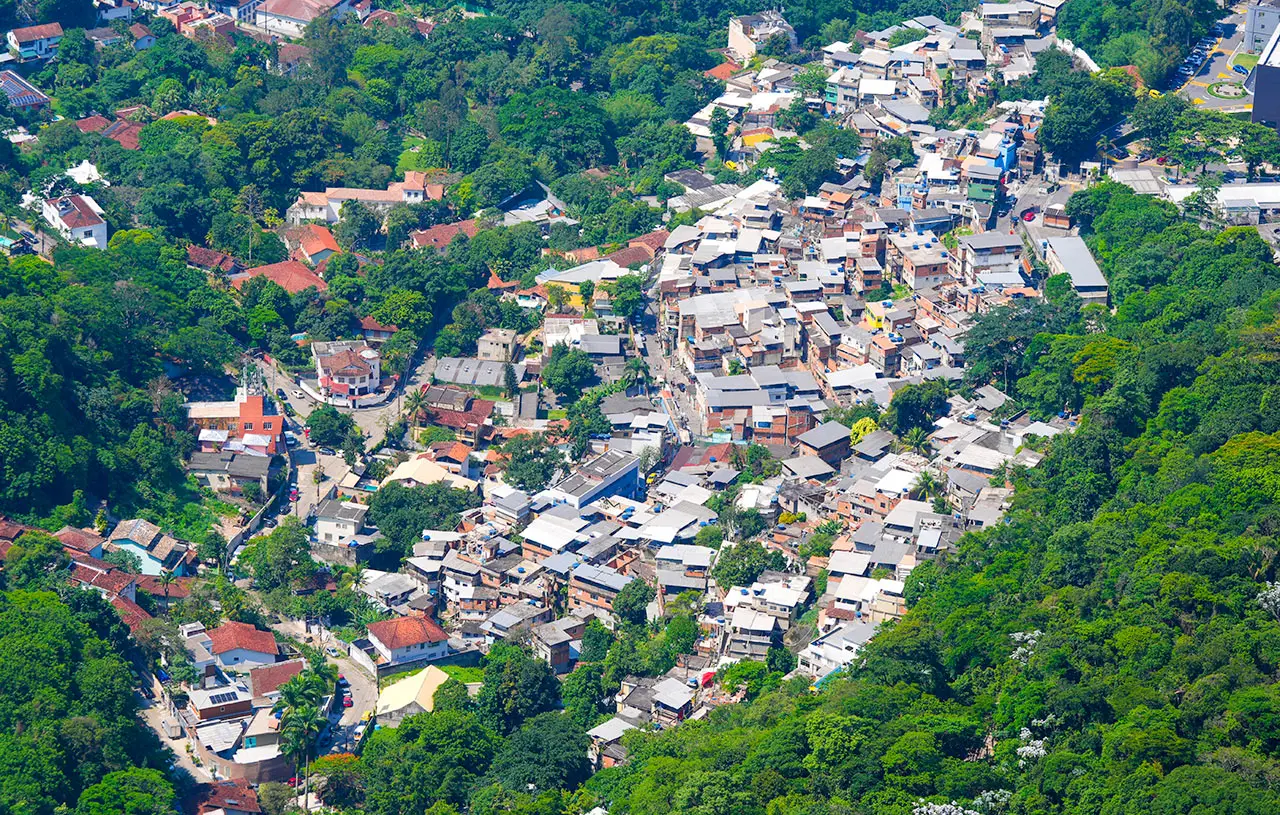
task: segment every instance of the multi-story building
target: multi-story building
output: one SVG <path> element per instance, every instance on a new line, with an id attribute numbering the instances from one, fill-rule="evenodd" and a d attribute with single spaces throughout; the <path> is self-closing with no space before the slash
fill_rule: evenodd
<path id="1" fill-rule="evenodd" d="M 787 22 L 780 12 L 773 10 L 767 10 L 756 14 L 732 18 L 729 23 L 728 36 L 728 49 L 739 62 L 746 62 L 757 53 L 759 46 L 764 45 L 778 34 L 788 39 L 790 50 L 797 47 L 797 38 L 794 28 Z"/>
<path id="2" fill-rule="evenodd" d="M 21 62 L 39 60 L 46 61 L 52 59 L 56 56 L 63 34 L 63 28 L 58 22 L 13 29 L 6 33 L 6 40 L 9 51 Z"/>
<path id="3" fill-rule="evenodd" d="M 580 563 L 572 569 L 568 586 L 568 606 L 573 609 L 592 609 L 609 613 L 613 613 L 613 602 L 617 595 L 633 578 L 619 573 L 611 569 L 599 567 L 588 563 Z"/>
<path id="4" fill-rule="evenodd" d="M 224 446 L 233 440 L 248 449 L 260 451 L 267 455 L 274 455 L 284 449 L 285 418 L 277 413 L 275 403 L 267 397 L 260 383 L 247 382 L 237 389 L 235 400 L 220 402 L 187 402 L 188 421 L 198 430 L 202 446 L 209 445 L 211 449 Z"/>
<path id="5" fill-rule="evenodd" d="M 326 395 L 339 395 L 347 397 L 368 395 L 377 391 L 380 385 L 380 353 L 363 342 L 338 341 L 313 343 L 311 347 L 321 391 Z"/>
<path id="6" fill-rule="evenodd" d="M 42 207 L 43 219 L 64 238 L 76 245 L 103 250 L 107 248 L 108 227 L 103 217 L 103 210 L 90 195 L 69 195 L 58 198 L 44 200 Z"/>

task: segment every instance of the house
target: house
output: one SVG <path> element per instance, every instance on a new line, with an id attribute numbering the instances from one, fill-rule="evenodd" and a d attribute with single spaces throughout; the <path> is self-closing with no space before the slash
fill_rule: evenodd
<path id="1" fill-rule="evenodd" d="M 301 225 L 309 221 L 320 221 L 328 225 L 337 224 L 341 219 L 342 205 L 347 202 L 358 202 L 383 218 L 395 205 L 421 203 L 427 200 L 441 200 L 445 191 L 442 185 L 428 183 L 424 172 L 408 171 L 403 182 L 393 182 L 384 190 L 361 188 L 330 187 L 321 192 L 303 191 L 286 212 L 286 221 L 293 226 Z M 293 5 L 305 5 L 315 2 L 330 2 L 330 0 L 268 0 L 267 5 L 278 3 Z"/>
<path id="2" fill-rule="evenodd" d="M 314 272 L 298 260 L 288 260 L 280 262 L 252 268 L 240 274 L 231 277 L 230 282 L 235 289 L 240 290 L 250 278 L 265 277 L 283 288 L 290 294 L 297 294 L 309 288 L 322 292 L 327 289 L 327 284 Z"/>
<path id="3" fill-rule="evenodd" d="M 260 815 L 264 812 L 258 800 L 257 792 L 244 780 L 224 780 L 208 784 L 199 785 L 203 795 L 195 815 Z"/>
<path id="4" fill-rule="evenodd" d="M 616 496 L 631 497 L 639 486 L 639 457 L 616 451 L 608 451 L 596 457 L 586 461 L 570 475 L 547 490 L 553 500 L 559 500 L 576 508 L 580 508 L 602 497 Z"/>
<path id="5" fill-rule="evenodd" d="M 148 27 L 141 23 L 136 23 L 130 26 L 129 31 L 133 41 L 133 48 L 137 51 L 147 50 L 156 44 L 156 37 Z"/>
<path id="6" fill-rule="evenodd" d="M 324 16 L 336 16 L 351 10 L 352 6 L 349 0 L 265 0 L 254 12 L 254 21 L 257 26 L 274 35 L 290 38 L 301 38 L 306 27 L 315 20 Z"/>
<path id="7" fill-rule="evenodd" d="M 574 640 L 580 640 L 585 630 L 585 622 L 578 617 L 570 616 L 565 618 L 541 624 L 533 628 L 532 646 L 534 655 L 548 663 L 557 674 L 563 674 L 570 670 L 573 659 L 573 650 L 571 646 Z"/>
<path id="8" fill-rule="evenodd" d="M 377 721 L 380 726 L 395 727 L 408 716 L 434 711 L 434 697 L 436 692 L 449 678 L 448 674 L 434 665 L 429 665 L 426 669 L 394 683 L 381 690 L 378 696 L 376 708 Z"/>
<path id="9" fill-rule="evenodd" d="M 623 575 L 613 570 L 585 563 L 580 563 L 572 569 L 568 586 L 568 601 L 571 609 L 595 609 L 612 614 L 613 609 L 613 601 L 622 588 L 634 578 Z"/>
<path id="10" fill-rule="evenodd" d="M 399 331 L 398 327 L 393 325 L 383 325 L 371 317 L 362 317 L 360 321 L 361 333 L 367 343 L 381 343 L 387 341 Z"/>
<path id="11" fill-rule="evenodd" d="M 1082 238 L 1075 236 L 1049 238 L 1046 260 L 1053 274 L 1065 274 L 1069 276 L 1072 288 L 1086 304 L 1095 303 L 1106 306 L 1109 296 L 1108 283 Z"/>
<path id="12" fill-rule="evenodd" d="M 129 22 L 138 4 L 135 0 L 93 0 L 98 23 L 103 24 L 118 20 Z"/>
<path id="13" fill-rule="evenodd" d="M 817 456 L 833 467 L 839 467 L 840 462 L 849 456 L 851 447 L 850 432 L 848 427 L 836 421 L 828 421 L 796 437 L 800 452 L 805 455 Z"/>
<path id="14" fill-rule="evenodd" d="M 89 29 L 85 31 L 85 35 L 93 44 L 96 49 L 102 49 L 122 42 L 122 36 L 114 29 L 107 27 L 101 28 Z"/>
<path id="15" fill-rule="evenodd" d="M 138 557 L 141 562 L 141 574 L 156 576 L 167 571 L 181 577 L 195 571 L 196 563 L 194 548 L 162 532 L 156 525 L 142 519 L 131 519 L 118 524 L 107 539 L 108 549 L 124 550 Z"/>
<path id="16" fill-rule="evenodd" d="M 63 28 L 58 22 L 44 24 L 10 30 L 6 36 L 9 51 L 21 62 L 40 60 L 46 61 L 55 57 L 63 35 Z"/>
<path id="17" fill-rule="evenodd" d="M 414 662 L 438 659 L 446 655 L 449 650 L 447 634 L 434 622 L 418 615 L 373 623 L 368 626 L 368 640 L 382 663 L 393 666 Z"/>
<path id="18" fill-rule="evenodd" d="M 215 452 L 194 452 L 186 463 L 186 471 L 195 477 L 200 483 L 220 492 L 242 494 L 246 485 L 256 483 L 260 495 L 266 497 L 268 489 L 268 478 L 271 460 L 268 456 L 239 453 L 227 450 Z"/>
<path id="19" fill-rule="evenodd" d="M 379 352 L 363 342 L 340 341 L 312 343 L 311 348 L 320 388 L 324 395 L 362 396 L 378 391 L 381 381 L 381 358 Z"/>
<path id="20" fill-rule="evenodd" d="M 315 511 L 315 537 L 319 541 L 336 545 L 340 545 L 357 535 L 363 527 L 369 510 L 366 506 L 356 503 L 341 501 L 330 497 L 322 502 Z"/>
<path id="21" fill-rule="evenodd" d="M 42 213 L 44 220 L 64 238 L 76 245 L 103 250 L 107 248 L 107 225 L 103 217 L 103 210 L 90 195 L 68 195 L 53 199 L 46 199 L 42 205 Z"/>
<path id="22" fill-rule="evenodd" d="M 188 402 L 186 406 L 188 420 L 197 432 L 204 452 L 213 452 L 224 449 L 257 451 L 268 457 L 284 450 L 285 418 L 276 413 L 276 403 L 266 397 L 261 383 L 247 381 L 236 392 L 234 400 L 221 402 Z"/>
<path id="23" fill-rule="evenodd" d="M 264 699 L 272 702 L 279 697 L 279 688 L 289 680 L 302 674 L 307 669 L 307 660 L 298 658 L 254 667 L 249 670 L 248 679 L 250 689 L 255 698 Z"/>
<path id="24" fill-rule="evenodd" d="M 759 46 L 766 44 L 775 36 L 780 35 L 788 41 L 790 50 L 797 48 L 797 37 L 794 29 L 777 10 L 767 10 L 760 13 L 732 18 L 729 23 L 728 34 L 728 49 L 737 61 L 744 63 L 757 54 Z"/>
<path id="25" fill-rule="evenodd" d="M 278 648 L 274 635 L 268 631 L 262 631 L 249 624 L 232 621 L 228 621 L 219 627 L 205 633 L 205 637 L 208 641 L 208 649 L 221 669 L 249 668 L 276 663 Z"/>
<path id="26" fill-rule="evenodd" d="M 69 526 L 64 526 L 53 534 L 65 547 L 93 558 L 102 558 L 105 539 L 91 530 L 74 528 Z"/>
<path id="27" fill-rule="evenodd" d="M 341 251 L 331 231 L 325 227 L 315 224 L 306 224 L 301 228 L 302 232 L 298 240 L 298 250 L 309 264 L 315 266 Z"/>
<path id="28" fill-rule="evenodd" d="M 432 248 L 443 252 L 458 235 L 463 235 L 472 239 L 479 231 L 479 222 L 474 219 L 470 219 L 447 224 L 441 224 L 422 230 L 411 232 L 409 237 L 415 248 Z"/>
<path id="29" fill-rule="evenodd" d="M 188 709 L 197 721 L 203 722 L 218 719 L 242 716 L 252 712 L 252 697 L 246 692 L 234 686 L 225 686 L 211 689 L 197 688 L 188 690 Z"/>
<path id="30" fill-rule="evenodd" d="M 615 766 L 625 759 L 626 754 L 621 745 L 622 736 L 628 731 L 636 729 L 635 725 L 622 718 L 616 716 L 586 732 L 591 741 L 588 747 L 588 758 L 596 770 Z"/>
<path id="31" fill-rule="evenodd" d="M 13 71 L 4 69 L 0 74 L 0 89 L 5 95 L 11 108 L 22 111 L 36 111 L 49 106 L 51 102 L 50 98 Z"/>
<path id="32" fill-rule="evenodd" d="M 513 330 L 497 328 L 486 331 L 477 341 L 477 357 L 481 360 L 487 361 L 508 362 L 513 361 L 515 357 L 517 333 Z"/>
<path id="33" fill-rule="evenodd" d="M 216 250 L 191 244 L 187 246 L 187 264 L 193 268 L 219 275 L 230 275 L 242 272 L 244 268 L 240 262 L 231 256 Z M 77 126 L 84 132 L 92 132 L 85 129 L 86 120 L 77 121 Z M 89 117 L 99 119 L 103 117 Z"/>

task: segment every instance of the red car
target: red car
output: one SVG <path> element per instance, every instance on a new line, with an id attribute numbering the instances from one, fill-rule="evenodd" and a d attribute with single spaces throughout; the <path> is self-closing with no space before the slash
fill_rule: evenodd
<path id="1" fill-rule="evenodd" d="M 299 492 L 295 489 L 290 491 L 289 496 L 289 500 L 292 502 L 297 502 L 299 499 Z"/>
<path id="2" fill-rule="evenodd" d="M 348 696 L 343 698 L 342 706 L 345 708 L 349 708 L 353 707 L 354 703 L 352 697 Z"/>
<path id="3" fill-rule="evenodd" d="M 1156 158 L 1157 165 L 1164 165 L 1167 161 L 1167 157 L 1163 156 L 1160 156 Z"/>
<path id="4" fill-rule="evenodd" d="M 1028 209 L 1021 212 L 1021 217 L 1024 222 L 1033 222 L 1036 216 L 1036 212 L 1032 209 Z"/>

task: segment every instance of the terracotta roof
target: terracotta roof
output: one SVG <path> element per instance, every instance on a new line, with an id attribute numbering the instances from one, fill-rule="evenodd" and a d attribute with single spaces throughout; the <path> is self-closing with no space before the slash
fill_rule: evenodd
<path id="1" fill-rule="evenodd" d="M 87 554 L 100 547 L 106 540 L 92 531 L 65 526 L 53 535 L 65 546 Z"/>
<path id="2" fill-rule="evenodd" d="M 652 259 L 653 255 L 647 246 L 629 246 L 607 255 L 605 259 L 613 262 L 625 268 L 638 263 L 644 263 Z"/>
<path id="3" fill-rule="evenodd" d="M 294 659 L 263 666 L 252 668 L 249 672 L 250 687 L 255 696 L 263 696 L 275 691 L 288 680 L 302 673 L 308 667 L 305 659 Z"/>
<path id="4" fill-rule="evenodd" d="M 382 9 L 378 9 L 371 12 L 362 25 L 366 28 L 370 28 L 375 23 L 381 23 L 389 27 L 399 27 L 402 23 L 400 17 L 392 12 Z"/>
<path id="5" fill-rule="evenodd" d="M 141 23 L 135 23 L 128 28 L 130 32 L 136 40 L 148 36 L 154 36 L 150 29 L 145 25 Z"/>
<path id="6" fill-rule="evenodd" d="M 200 789 L 203 795 L 196 815 L 205 815 L 214 811 L 230 809 L 238 812 L 259 813 L 263 812 L 259 803 L 257 792 L 245 782 L 226 780 L 202 785 Z"/>
<path id="7" fill-rule="evenodd" d="M 95 114 L 77 121 L 75 126 L 84 134 L 100 132 L 104 130 L 111 124 L 111 121 L 100 115 Z"/>
<path id="8" fill-rule="evenodd" d="M 266 277 L 279 285 L 292 295 L 314 286 L 319 291 L 327 290 L 327 284 L 317 275 L 297 260 L 289 260 L 278 263 L 254 268 L 246 271 L 244 276 L 232 281 L 232 285 L 239 290 L 250 277 Z"/>
<path id="9" fill-rule="evenodd" d="M 323 251 L 328 250 L 335 253 L 340 252 L 340 248 L 331 232 L 326 228 L 317 224 L 309 224 L 304 227 L 299 243 L 301 249 L 309 258 Z"/>
<path id="10" fill-rule="evenodd" d="M 57 210 L 58 216 L 69 229 L 93 227 L 104 223 L 102 218 L 80 195 L 71 195 L 56 199 L 51 199 L 47 202 Z"/>
<path id="11" fill-rule="evenodd" d="M 358 352 L 346 350 L 317 358 L 317 363 L 323 373 L 328 376 L 341 375 L 362 375 L 367 376 L 372 373 L 372 367 Z"/>
<path id="12" fill-rule="evenodd" d="M 732 61 L 728 61 L 714 67 L 704 72 L 704 75 L 710 77 L 726 81 L 734 75 L 738 71 L 742 70 L 742 66 Z"/>
<path id="13" fill-rule="evenodd" d="M 119 522 L 108 537 L 108 541 L 114 542 L 118 540 L 128 540 L 145 547 L 150 547 L 155 540 L 162 534 L 159 527 L 143 519 L 132 519 Z"/>
<path id="14" fill-rule="evenodd" d="M 375 637 L 387 647 L 392 650 L 420 644 L 441 642 L 447 640 L 447 634 L 435 623 L 422 617 L 401 617 L 393 620 L 376 622 L 368 626 L 368 634 Z"/>
<path id="15" fill-rule="evenodd" d="M 383 325 L 371 317 L 366 316 L 361 318 L 360 323 L 362 330 L 371 331 L 381 331 L 396 332 L 399 330 L 397 326 L 391 325 Z"/>
<path id="16" fill-rule="evenodd" d="M 143 127 L 141 123 L 120 119 L 110 125 L 101 132 L 106 137 L 116 141 L 126 150 L 139 150 L 139 134 Z"/>
<path id="17" fill-rule="evenodd" d="M 74 561 L 71 566 L 70 573 L 72 581 L 81 585 L 101 589 L 114 594 L 118 594 L 127 590 L 129 586 L 135 582 L 133 576 L 123 572 L 114 570 L 105 572 L 84 565 L 78 561 Z"/>
<path id="18" fill-rule="evenodd" d="M 165 587 L 160 584 L 158 576 L 146 575 L 137 576 L 137 587 L 139 591 L 158 598 L 165 598 Z M 178 578 L 168 586 L 168 596 L 170 600 L 184 599 L 190 596 L 194 578 Z"/>
<path id="19" fill-rule="evenodd" d="M 490 290 L 502 290 L 519 287 L 519 281 L 504 282 L 491 268 L 489 278 L 485 286 Z"/>
<path id="20" fill-rule="evenodd" d="M 263 12 L 303 22 L 309 22 L 324 15 L 338 4 L 338 0 L 266 0 L 261 7 Z"/>
<path id="21" fill-rule="evenodd" d="M 431 247 L 441 250 L 445 249 L 460 232 L 472 238 L 479 232 L 479 227 L 475 218 L 449 224 L 441 224 L 425 230 L 411 232 L 410 236 L 415 246 L 420 248 Z"/>
<path id="22" fill-rule="evenodd" d="M 475 399 L 472 403 L 471 409 L 466 412 L 443 409 L 429 409 L 428 413 L 433 423 L 446 427 L 457 429 L 465 429 L 469 427 L 481 425 L 492 413 L 495 403 L 489 400 Z"/>
<path id="23" fill-rule="evenodd" d="M 299 63 L 311 56 L 311 49 L 305 46 L 291 43 L 286 43 L 279 46 L 277 59 L 279 64 L 284 65 L 291 65 Z"/>
<path id="24" fill-rule="evenodd" d="M 37 40 L 63 36 L 62 26 L 58 23 L 54 22 L 22 28 L 13 29 L 10 33 L 18 43 L 32 42 Z"/>
<path id="25" fill-rule="evenodd" d="M 630 246 L 646 246 L 652 250 L 651 255 L 656 254 L 658 250 L 662 249 L 670 235 L 669 230 L 657 230 L 632 239 L 629 243 Z"/>
<path id="26" fill-rule="evenodd" d="M 230 621 L 220 627 L 207 632 L 212 644 L 211 651 L 215 656 L 237 649 L 243 649 L 260 653 L 275 654 L 278 650 L 274 636 L 268 631 L 262 631 L 249 624 Z"/>
<path id="27" fill-rule="evenodd" d="M 188 262 L 192 265 L 200 268 L 212 270 L 216 269 L 225 272 L 230 272 L 240 265 L 234 258 L 222 252 L 209 248 L 192 245 L 188 245 L 187 250 Z"/>
<path id="28" fill-rule="evenodd" d="M 25 532 L 34 530 L 34 528 L 26 525 L 14 522 L 4 518 L 0 518 L 0 540 L 12 541 Z"/>
<path id="29" fill-rule="evenodd" d="M 131 631 L 135 631 L 144 621 L 153 617 L 135 602 L 119 595 L 113 595 L 110 599 L 111 605 L 117 609 L 122 620 Z"/>

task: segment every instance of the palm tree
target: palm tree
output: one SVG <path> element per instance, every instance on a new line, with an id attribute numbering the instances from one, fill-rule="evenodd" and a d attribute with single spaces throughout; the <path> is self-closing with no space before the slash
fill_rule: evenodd
<path id="1" fill-rule="evenodd" d="M 281 685 L 278 691 L 278 698 L 271 710 L 282 714 L 282 721 L 287 719 L 296 711 L 317 704 L 319 700 L 314 683 L 309 683 L 302 673 L 291 678 Z"/>
<path id="2" fill-rule="evenodd" d="M 350 567 L 344 575 L 341 582 L 341 587 L 350 589 L 357 592 L 365 579 L 365 568 L 358 563 Z"/>
<path id="3" fill-rule="evenodd" d="M 332 691 L 338 680 L 339 672 L 337 666 L 326 661 L 322 655 L 311 660 L 306 675 L 314 681 L 317 685 L 323 689 L 323 694 L 327 694 Z"/>
<path id="4" fill-rule="evenodd" d="M 926 455 L 929 448 L 928 432 L 923 428 L 919 427 L 912 427 L 902 438 L 902 446 L 907 449 L 921 454 Z"/>
<path id="5" fill-rule="evenodd" d="M 419 421 L 421 412 L 426 405 L 425 393 L 420 389 L 416 389 L 406 393 L 404 397 L 404 404 L 411 427 L 417 428 Z"/>
<path id="6" fill-rule="evenodd" d="M 169 615 L 169 605 L 170 587 L 177 579 L 172 572 L 162 570 L 158 576 L 157 581 L 164 591 L 164 597 L 165 601 L 164 606 L 166 619 Z"/>
<path id="7" fill-rule="evenodd" d="M 1096 146 L 1102 158 L 1102 168 L 1105 170 L 1110 159 L 1110 151 L 1116 148 L 1116 144 L 1108 134 L 1104 134 L 1096 141 Z"/>
<path id="8" fill-rule="evenodd" d="M 627 384 L 643 384 L 648 382 L 649 371 L 647 363 L 641 357 L 631 357 L 627 362 L 624 371 L 624 378 Z"/>
<path id="9" fill-rule="evenodd" d="M 923 499 L 936 495 L 940 492 L 940 485 L 938 481 L 931 472 L 926 470 L 920 473 L 913 486 L 912 491 L 918 496 Z"/>
<path id="10" fill-rule="evenodd" d="M 309 811 L 309 761 L 315 743 L 328 721 L 314 705 L 307 705 L 287 712 L 282 720 L 281 741 L 282 751 L 302 767 L 304 776 L 304 811 Z"/>

